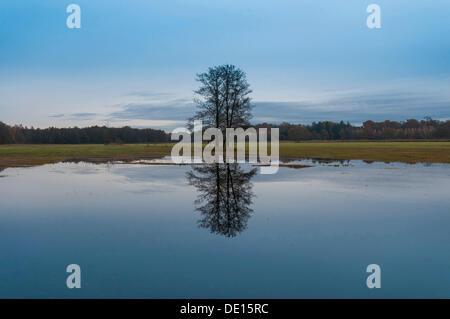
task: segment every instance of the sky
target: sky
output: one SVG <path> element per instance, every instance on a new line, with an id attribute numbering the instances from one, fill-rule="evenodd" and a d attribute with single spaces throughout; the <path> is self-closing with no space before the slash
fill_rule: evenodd
<path id="1" fill-rule="evenodd" d="M 437 119 L 450 119 L 450 2 L 446 0 L 344 0 L 126 0 L 1 0 L 0 5 L 0 120 L 10 125 L 19 124 L 36 127 L 64 127 L 97 125 L 147 127 L 169 130 L 183 125 L 195 111 L 193 91 L 199 86 L 194 77 L 212 66 L 228 63 L 236 65 L 245 71 L 253 92 L 253 123 L 286 121 L 306 124 L 319 120 L 346 121 L 357 125 L 367 120 L 405 120 L 409 118 L 421 119 L 427 116 Z M 81 29 L 68 29 L 66 7 L 73 3 L 81 7 Z M 377 3 L 381 9 L 381 29 L 368 29 L 366 7 Z"/>

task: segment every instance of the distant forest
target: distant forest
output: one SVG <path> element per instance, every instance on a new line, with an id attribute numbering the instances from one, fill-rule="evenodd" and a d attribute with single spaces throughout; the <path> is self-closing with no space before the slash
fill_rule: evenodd
<path id="1" fill-rule="evenodd" d="M 367 121 L 361 126 L 355 126 L 342 121 L 338 123 L 328 121 L 318 122 L 314 122 L 310 125 L 297 125 L 286 123 L 275 126 L 265 123 L 256 126 L 259 127 L 279 127 L 280 140 L 298 141 L 311 140 L 385 140 L 408 139 L 450 139 L 450 121 L 440 121 L 427 118 L 423 120 L 410 119 L 403 122 L 391 121 L 387 120 L 382 122 Z"/>
<path id="2" fill-rule="evenodd" d="M 362 126 L 356 126 L 342 122 L 337 123 L 328 121 L 314 122 L 310 125 L 299 125 L 287 123 L 276 125 L 265 123 L 256 125 L 255 128 L 267 128 L 276 127 L 280 128 L 280 140 L 289 141 L 324 140 L 388 140 L 411 139 L 450 139 L 450 121 L 440 121 L 427 118 L 423 120 L 410 119 L 404 122 L 390 121 L 379 122 L 369 121 L 364 122 Z M 129 127 L 113 128 L 96 126 L 85 128 L 49 128 L 43 129 L 18 126 L 9 126 L 0 121 L 0 144 L 98 144 L 121 143 L 159 143 L 170 142 L 170 134 L 162 130 L 146 129 L 138 129 Z"/>
<path id="3" fill-rule="evenodd" d="M 34 128 L 29 128 L 21 126 L 8 126 L 0 121 L 0 144 L 98 144 L 121 143 L 147 143 L 168 142 L 171 136 L 162 130 L 146 129 L 138 129 L 129 127 L 115 128 L 111 128 L 104 126 L 100 127 L 96 126 L 84 128 L 48 128 L 44 129 Z"/>

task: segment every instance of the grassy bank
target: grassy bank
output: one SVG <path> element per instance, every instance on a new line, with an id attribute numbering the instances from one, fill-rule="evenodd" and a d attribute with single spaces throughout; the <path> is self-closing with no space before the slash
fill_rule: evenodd
<path id="1" fill-rule="evenodd" d="M 450 163 L 450 142 L 314 142 L 298 143 L 286 142 L 280 144 L 280 156 L 292 158 L 318 158 L 341 159 L 356 159 L 370 161 L 397 162 L 416 163 L 414 162 Z M 47 163 L 53 163 L 65 160 L 87 160 L 94 161 L 142 159 L 170 155 L 172 144 L 127 144 L 123 145 L 0 145 L 0 168 L 40 165 Z"/>
<path id="2" fill-rule="evenodd" d="M 87 160 L 100 162 L 110 160 L 128 160 L 149 158 L 170 155 L 172 144 L 132 144 L 114 145 L 92 144 L 78 144 L 74 145 L 0 145 L 0 167 L 18 167 L 39 165 L 47 163 L 54 163 L 66 160 Z"/>
<path id="3" fill-rule="evenodd" d="M 356 159 L 370 161 L 395 162 L 400 162 L 413 163 L 418 162 L 441 163 L 450 163 L 450 142 L 326 142 L 320 143 L 280 143 L 280 155 L 284 156 L 339 159 Z"/>

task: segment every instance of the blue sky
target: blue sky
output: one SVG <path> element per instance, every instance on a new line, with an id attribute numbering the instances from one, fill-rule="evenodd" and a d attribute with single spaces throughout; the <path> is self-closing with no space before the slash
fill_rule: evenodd
<path id="1" fill-rule="evenodd" d="M 254 121 L 309 123 L 320 120 L 347 121 L 357 124 L 367 120 L 401 120 L 430 116 L 441 119 L 450 118 L 450 2 L 446 0 L 375 0 L 371 1 L 351 0 L 280 0 L 276 1 L 230 0 L 107 0 L 1 0 L 0 5 L 0 122 L 38 127 L 99 125 L 149 127 L 168 129 L 182 125 L 193 112 L 193 91 L 196 87 L 195 74 L 204 71 L 210 66 L 226 63 L 235 64 L 244 70 L 253 89 Z M 366 25 L 366 8 L 371 2 L 381 6 L 382 29 L 368 29 Z M 66 25 L 66 8 L 71 2 L 81 6 L 81 29 L 68 29 Z"/>

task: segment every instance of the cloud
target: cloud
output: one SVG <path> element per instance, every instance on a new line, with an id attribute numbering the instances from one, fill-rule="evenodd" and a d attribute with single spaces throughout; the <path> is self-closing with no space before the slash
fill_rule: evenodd
<path id="1" fill-rule="evenodd" d="M 394 120 L 401 121 L 411 118 L 421 119 L 427 116 L 437 119 L 450 117 L 450 96 L 446 96 L 438 91 L 416 91 L 385 89 L 376 91 L 370 91 L 366 90 L 356 91 L 337 92 L 302 101 L 281 102 L 275 101 L 254 101 L 254 105 L 252 122 L 256 124 L 264 122 L 275 123 L 287 122 L 309 124 L 315 121 L 346 121 L 357 125 L 369 119 L 375 121 Z M 195 104 L 189 99 L 175 99 L 167 101 L 156 101 L 145 103 L 129 103 L 122 106 L 122 110 L 109 114 L 111 121 L 128 122 L 143 126 L 150 123 L 158 124 L 158 127 L 167 129 L 179 126 L 195 113 Z"/>
<path id="2" fill-rule="evenodd" d="M 395 89 L 361 90 L 328 92 L 306 100 L 285 102 L 275 101 L 254 101 L 253 117 L 252 122 L 255 124 L 265 122 L 277 124 L 283 122 L 309 124 L 315 121 L 344 121 L 359 125 L 367 120 L 381 121 L 388 120 L 403 121 L 410 118 L 423 119 L 426 115 L 436 119 L 445 119 L 450 117 L 450 95 L 445 90 L 435 89 L 420 89 L 416 87 L 409 87 L 409 89 Z M 94 113 L 90 112 L 67 114 L 54 114 L 49 117 L 75 121 L 106 121 L 115 126 L 149 127 L 163 129 L 169 131 L 176 127 L 182 127 L 195 112 L 196 108 L 192 100 L 187 98 L 167 99 L 165 93 L 139 92 L 144 96 L 156 96 L 165 98 L 150 100 L 139 100 L 118 105 L 119 110 L 109 113 Z"/>
<path id="3" fill-rule="evenodd" d="M 65 114 L 55 114 L 53 115 L 49 115 L 49 117 L 56 118 L 61 118 L 65 116 Z"/>
<path id="4" fill-rule="evenodd" d="M 81 121 L 86 120 L 91 120 L 101 114 L 98 113 L 73 113 L 69 114 L 56 114 L 50 115 L 47 117 L 56 118 L 67 120 Z"/>
<path id="5" fill-rule="evenodd" d="M 80 121 L 84 120 L 88 120 L 92 119 L 100 114 L 96 113 L 71 113 L 73 114 L 69 114 L 68 116 L 70 120 L 80 120 Z"/>
<path id="6" fill-rule="evenodd" d="M 124 105 L 121 111 L 114 112 L 109 115 L 111 119 L 120 120 L 131 120 L 135 119 L 148 120 L 163 120 L 180 121 L 187 120 L 195 111 L 194 104 L 188 99 L 177 99 L 166 102 L 160 103 L 131 103 Z"/>
<path id="7" fill-rule="evenodd" d="M 342 93 L 320 99 L 305 101 L 282 102 L 270 101 L 260 101 L 254 102 L 254 118 L 253 122 L 265 121 L 275 123 L 286 121 L 293 123 L 302 123 L 306 124 L 316 121 L 322 121 L 326 120 L 335 121 L 348 121 L 351 123 L 361 123 L 367 120 L 381 121 L 386 120 L 395 120 L 399 121 L 411 118 L 421 119 L 428 115 L 434 118 L 444 118 L 450 116 L 450 97 L 442 95 L 426 92 L 385 91 L 381 92 L 371 92 L 361 93 L 356 92 Z"/>

